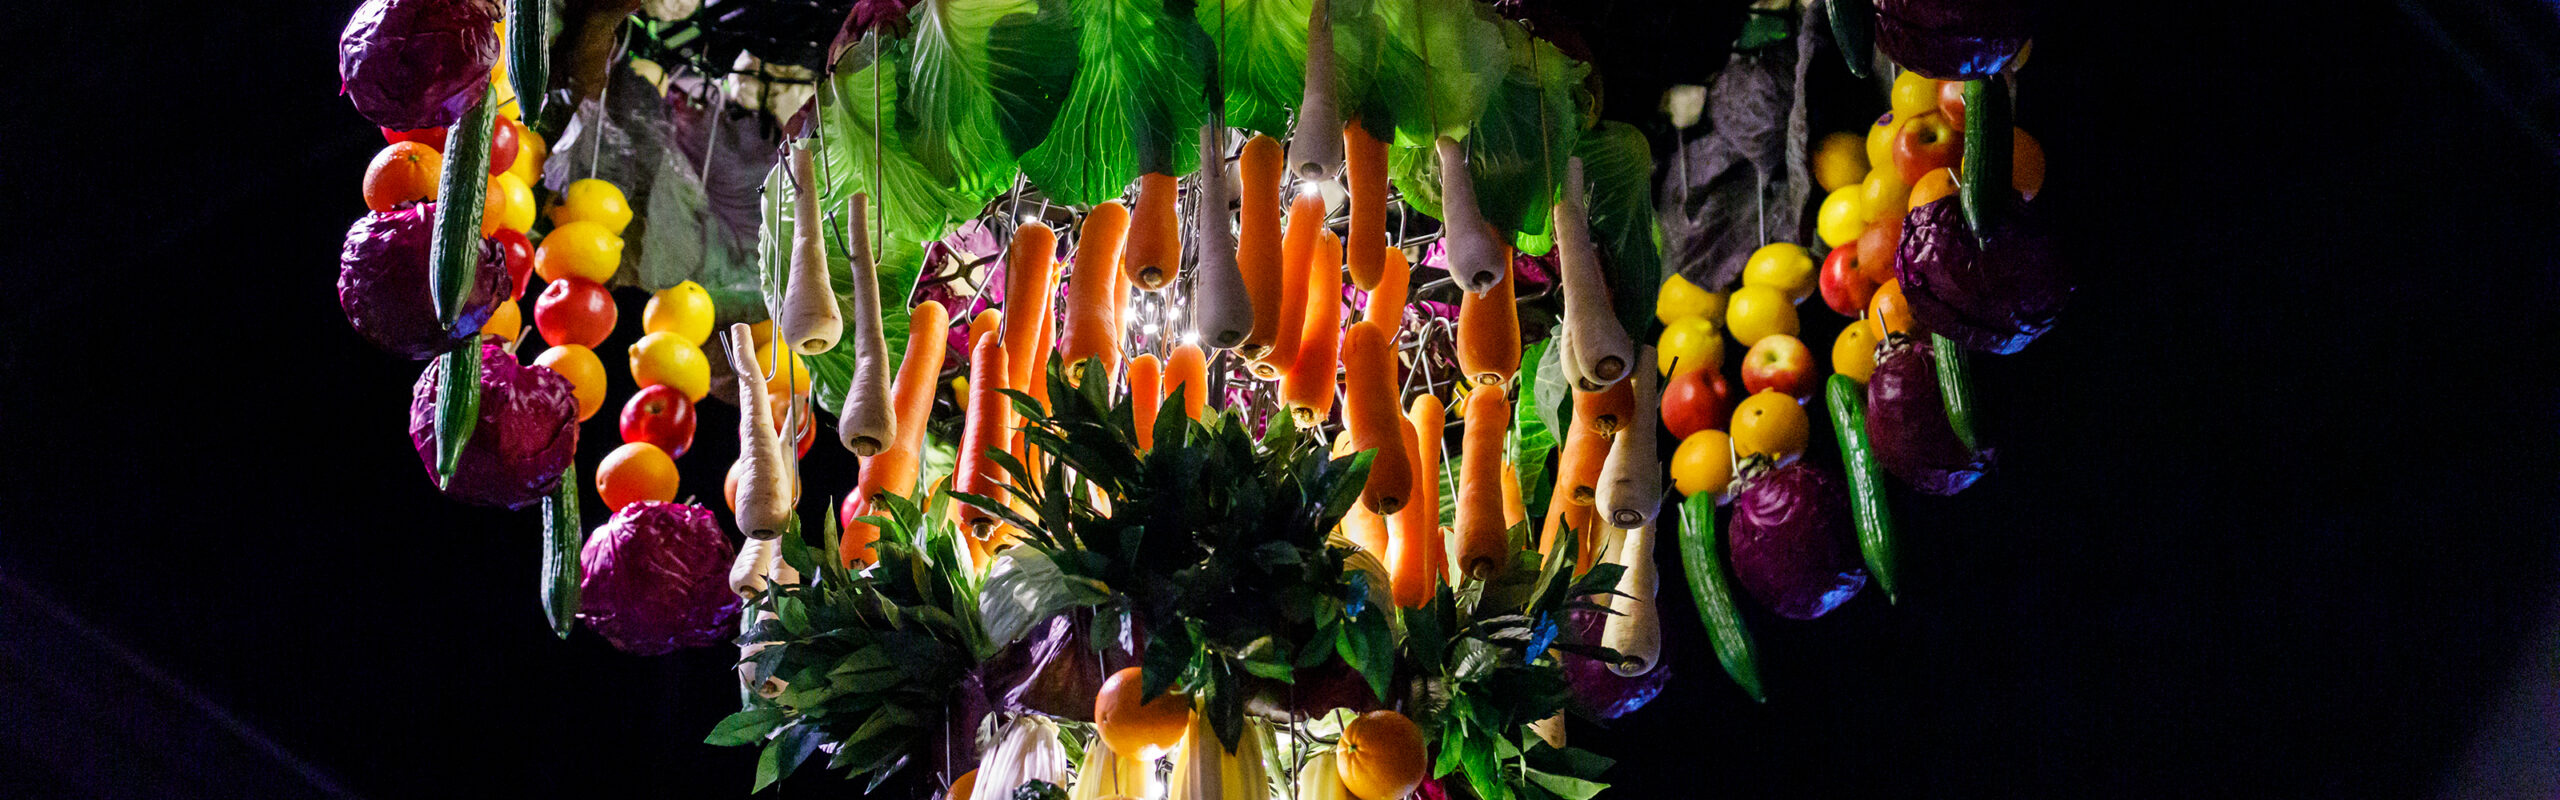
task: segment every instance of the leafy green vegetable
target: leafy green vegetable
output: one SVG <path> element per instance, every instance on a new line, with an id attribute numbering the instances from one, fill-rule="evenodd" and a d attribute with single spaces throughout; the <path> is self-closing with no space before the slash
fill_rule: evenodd
<path id="1" fill-rule="evenodd" d="M 1642 340 L 1654 321 L 1654 304 L 1662 279 L 1660 226 L 1653 207 L 1651 178 L 1653 167 L 1650 146 L 1640 131 L 1624 122 L 1603 121 L 1580 136 L 1573 153 L 1583 160 L 1591 231 L 1607 271 L 1607 282 L 1616 316 L 1628 331 Z"/>
<path id="2" fill-rule="evenodd" d="M 1077 29 L 1078 61 L 1072 88 L 1044 140 L 1021 155 L 1021 171 L 1053 201 L 1071 205 L 1089 205 L 1117 197 L 1142 173 L 1187 174 L 1197 166 L 1196 138 L 1206 114 L 1203 81 L 1209 57 L 1209 42 L 1194 18 L 1170 14 L 1160 0 L 1064 0 Z"/>
<path id="3" fill-rule="evenodd" d="M 1514 405 L 1512 457 L 1529 519 L 1543 519 L 1549 506 L 1552 487 L 1547 470 L 1547 458 L 1557 447 L 1564 422 L 1559 416 L 1563 401 L 1570 398 L 1570 383 L 1564 374 L 1561 349 L 1551 337 L 1534 344 L 1523 355 L 1523 362 L 1533 369 L 1534 380 L 1522 382 L 1519 399 Z"/>
<path id="4" fill-rule="evenodd" d="M 1428 149 L 1438 134 L 1465 139 L 1508 67 L 1502 30 L 1514 26 L 1497 18 L 1487 5 L 1469 0 L 1336 0 L 1333 9 L 1336 24 L 1337 68 L 1344 76 L 1374 76 L 1374 80 L 1346 83 L 1340 103 L 1346 118 L 1361 120 L 1373 135 L 1386 139 L 1390 127 L 1399 146 Z"/>
<path id="5" fill-rule="evenodd" d="M 1044 137 L 1076 69 L 1075 33 L 1062 0 L 924 0 L 910 12 L 913 34 L 892 47 L 907 50 L 896 84 L 902 98 L 895 128 L 919 164 L 945 183 L 967 196 L 992 196 L 1010 188 L 1015 178 L 1016 157 Z"/>
<path id="6" fill-rule="evenodd" d="M 1197 22 L 1214 46 L 1228 124 L 1279 138 L 1287 138 L 1291 114 L 1303 94 L 1311 0 L 1198 0 L 1194 13 Z"/>
<path id="7" fill-rule="evenodd" d="M 1576 98 L 1589 67 L 1564 56 L 1551 45 L 1512 26 L 1489 26 L 1497 49 L 1483 56 L 1496 66 L 1474 114 L 1457 120 L 1467 152 L 1483 216 L 1500 231 L 1513 237 L 1513 246 L 1534 256 L 1550 248 L 1548 210 L 1576 142 L 1582 117 Z M 1441 217 L 1439 164 L 1425 125 L 1417 132 L 1400 123 L 1390 157 L 1390 179 L 1411 206 L 1433 217 Z M 1432 64 L 1441 64 L 1442 56 L 1435 50 Z"/>

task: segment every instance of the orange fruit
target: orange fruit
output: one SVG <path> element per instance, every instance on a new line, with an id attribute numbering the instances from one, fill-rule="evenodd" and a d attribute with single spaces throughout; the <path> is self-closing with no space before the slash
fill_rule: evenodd
<path id="1" fill-rule="evenodd" d="M 1899 286 L 1899 280 L 1895 279 L 1885 282 L 1870 300 L 1868 320 L 1878 328 L 1872 332 L 1880 342 L 1888 335 L 1897 333 L 1910 335 L 1915 329 L 1909 304 Z"/>
<path id="2" fill-rule="evenodd" d="M 2037 140 L 2022 129 L 2013 129 L 2012 183 L 2014 188 L 2026 199 L 2032 200 L 2038 192 L 2044 179 L 2045 157 Z"/>
<path id="3" fill-rule="evenodd" d="M 645 442 L 628 442 L 615 449 L 602 460 L 596 476 L 596 487 L 600 497 L 607 507 L 617 511 L 629 504 L 642 501 L 673 501 L 678 488 L 679 476 L 674 460 L 656 445 Z"/>
<path id="4" fill-rule="evenodd" d="M 977 776 L 977 770 L 973 769 L 964 773 L 953 781 L 945 795 L 946 800 L 962 800 L 971 796 L 974 791 L 974 787 Z"/>
<path id="5" fill-rule="evenodd" d="M 1809 438 L 1809 417 L 1794 397 L 1773 389 L 1760 392 L 1738 403 L 1730 429 L 1735 454 L 1739 459 L 1764 454 L 1777 458 L 1780 464 L 1790 463 L 1805 451 Z"/>
<path id="6" fill-rule="evenodd" d="M 1858 184 L 1871 168 L 1867 160 L 1864 137 L 1856 133 L 1846 132 L 1835 132 L 1824 137 L 1817 147 L 1813 160 L 1818 184 L 1827 192 Z"/>
<path id="7" fill-rule="evenodd" d="M 528 184 L 511 174 L 501 174 L 488 178 L 492 192 L 490 204 L 483 214 L 498 217 L 498 227 L 521 234 L 529 232 L 535 218 L 534 197 Z"/>
<path id="8" fill-rule="evenodd" d="M 1831 356 L 1834 372 L 1862 383 L 1868 380 L 1875 367 L 1875 346 L 1877 342 L 1873 327 L 1862 320 L 1853 322 L 1844 328 L 1832 347 Z"/>
<path id="9" fill-rule="evenodd" d="M 1115 752 L 1135 756 L 1148 747 L 1171 748 L 1179 742 L 1190 720 L 1191 709 L 1188 698 L 1170 691 L 1141 703 L 1143 687 L 1141 668 L 1133 666 L 1118 671 L 1108 678 L 1096 696 L 1094 717 L 1097 732 Z"/>
<path id="10" fill-rule="evenodd" d="M 1418 726 L 1402 714 L 1388 710 L 1375 710 L 1357 716 L 1342 729 L 1336 765 L 1344 787 L 1361 800 L 1401 800 L 1413 791 L 1425 776 L 1427 751 L 1425 740 Z"/>
<path id="11" fill-rule="evenodd" d="M 562 344 L 551 347 L 536 357 L 534 363 L 552 370 L 570 381 L 579 406 L 578 420 L 583 421 L 591 417 L 602 407 L 606 388 L 606 375 L 601 360 L 590 348 L 576 344 Z"/>
<path id="12" fill-rule="evenodd" d="M 1729 486 L 1734 476 L 1734 457 L 1729 435 L 1720 430 L 1709 429 L 1696 432 L 1683 439 L 1673 455 L 1669 468 L 1676 489 L 1685 496 L 1703 493 L 1714 495 L 1722 494 Z"/>
<path id="13" fill-rule="evenodd" d="M 515 300 L 506 300 L 499 303 L 487 322 L 483 326 L 481 333 L 501 336 L 511 343 L 517 341 L 522 331 L 522 319 L 520 307 Z"/>
<path id="14" fill-rule="evenodd" d="M 1907 210 L 1914 210 L 1955 193 L 1956 187 L 1952 168 L 1941 168 L 1925 174 L 1912 188 L 1907 203 Z"/>
<path id="15" fill-rule="evenodd" d="M 375 212 L 389 211 L 401 203 L 435 199 L 441 172 L 441 156 L 435 148 L 416 141 L 400 141 L 391 144 L 378 152 L 366 170 L 362 186 L 362 195 L 368 207 Z"/>

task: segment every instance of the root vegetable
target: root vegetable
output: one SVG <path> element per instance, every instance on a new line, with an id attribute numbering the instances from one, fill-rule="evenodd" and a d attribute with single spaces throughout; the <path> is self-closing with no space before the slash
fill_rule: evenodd
<path id="1" fill-rule="evenodd" d="M 1330 231 L 1322 232 L 1315 256 L 1308 261 L 1308 297 L 1297 356 L 1283 378 L 1281 396 L 1284 405 L 1300 427 L 1313 427 L 1322 423 L 1332 410 L 1340 360 L 1343 273 L 1340 264 L 1342 244 Z"/>
<path id="2" fill-rule="evenodd" d="M 1038 378 L 1046 360 L 1037 356 L 1042 321 L 1048 317 L 1055 286 L 1054 272 L 1056 240 L 1055 232 L 1044 224 L 1033 222 L 1018 227 L 1007 252 L 1006 292 L 1002 336 L 1009 368 L 1004 382 L 1007 387 L 1026 391 Z"/>
<path id="3" fill-rule="evenodd" d="M 857 193 L 849 204 L 850 230 L 847 238 L 851 251 L 853 372 L 838 416 L 839 442 L 858 456 L 869 458 L 886 450 L 898 436 L 899 409 L 894 405 L 882 318 L 879 280 L 866 226 L 868 197 Z"/>
<path id="4" fill-rule="evenodd" d="M 1124 256 L 1122 269 L 1138 288 L 1157 292 L 1172 283 L 1180 270 L 1181 238 L 1178 205 L 1178 180 L 1173 176 L 1160 173 L 1148 173 L 1140 177 L 1138 194 Z"/>
<path id="5" fill-rule="evenodd" d="M 1435 146 L 1441 171 L 1443 228 L 1447 243 L 1448 267 L 1457 284 L 1470 295 L 1491 291 L 1508 273 L 1510 259 L 1495 230 L 1481 215 L 1463 146 L 1453 139 L 1444 136 L 1437 139 Z"/>
<path id="6" fill-rule="evenodd" d="M 777 332 L 792 350 L 806 356 L 830 351 L 842 336 L 844 323 L 827 274 L 824 238 L 825 227 L 820 209 L 820 191 L 814 168 L 814 146 L 792 146 L 788 159 L 794 191 L 794 231 L 787 283 L 777 323 Z"/>
<path id="7" fill-rule="evenodd" d="M 1392 246 L 1382 246 L 1380 275 L 1367 300 L 1363 320 L 1378 320 L 1392 328 L 1401 327 L 1404 308 L 1409 295 L 1410 269 L 1407 257 L 1402 249 Z"/>
<path id="8" fill-rule="evenodd" d="M 860 461 L 860 477 L 847 508 L 858 508 L 858 513 L 843 514 L 839 554 L 846 565 L 873 563 L 876 557 L 871 548 L 881 532 L 874 526 L 856 519 L 871 512 L 873 499 L 884 492 L 912 498 L 916 492 L 929 418 L 947 345 L 948 313 L 940 301 L 926 300 L 910 311 L 910 333 L 892 394 L 898 421 L 892 447 Z"/>
<path id="9" fill-rule="evenodd" d="M 999 502 L 1004 501 L 1006 479 L 991 453 L 1009 443 L 1012 426 L 1011 400 L 999 392 L 1008 386 L 1009 372 L 1006 351 L 1000 334 L 983 337 L 972 347 L 969 394 L 956 468 L 955 490 Z M 956 505 L 972 537 L 986 540 L 999 522 L 990 510 L 970 501 Z"/>
<path id="10" fill-rule="evenodd" d="M 1475 579 L 1490 580 L 1509 567 L 1512 551 L 1504 514 L 1502 471 L 1505 439 L 1513 410 L 1502 385 L 1497 383 L 1476 387 L 1468 400 L 1465 415 L 1455 525 L 1459 548 L 1455 567 Z"/>
<path id="11" fill-rule="evenodd" d="M 791 468 L 771 417 L 772 411 L 768 402 L 740 402 L 740 473 L 736 512 L 738 527 L 751 539 L 772 539 L 781 535 L 791 515 Z M 730 361 L 739 381 L 737 393 L 740 398 L 762 398 L 764 377 L 753 354 L 755 345 L 749 325 L 734 322 L 730 332 L 729 351 Z"/>
<path id="12" fill-rule="evenodd" d="M 1267 380 L 1280 378 L 1294 365 L 1301 339 L 1310 288 L 1306 280 L 1308 262 L 1314 259 L 1324 214 L 1322 198 L 1314 194 L 1300 194 L 1292 203 L 1282 247 L 1282 266 L 1274 281 L 1279 297 L 1271 349 L 1251 364 L 1255 377 Z"/>
<path id="13" fill-rule="evenodd" d="M 1484 384 L 1507 381 L 1518 371 L 1521 355 L 1521 337 L 1512 270 L 1508 267 L 1510 252 L 1508 247 L 1498 247 L 1498 256 L 1504 267 L 1490 289 L 1462 295 L 1457 337 L 1457 355 L 1462 372 L 1476 383 Z"/>
<path id="14" fill-rule="evenodd" d="M 1577 385 L 1589 388 L 1607 387 L 1625 378 L 1634 348 L 1628 333 L 1615 317 L 1608 290 L 1591 237 L 1583 196 L 1583 162 L 1579 157 L 1568 160 L 1562 200 L 1552 210 L 1553 222 L 1564 306 L 1564 326 L 1572 331 L 1570 338 Z"/>
<path id="15" fill-rule="evenodd" d="M 1636 390 L 1626 381 L 1621 381 L 1598 391 L 1574 390 L 1574 422 L 1604 436 L 1613 436 L 1621 433 L 1631 426 L 1636 413 Z"/>
<path id="16" fill-rule="evenodd" d="M 1175 349 L 1166 364 L 1163 382 L 1164 396 L 1168 398 L 1178 390 L 1183 395 L 1184 411 L 1194 421 L 1204 419 L 1209 388 L 1206 373 L 1206 360 L 1204 351 L 1195 344 L 1184 344 Z"/>
<path id="17" fill-rule="evenodd" d="M 1604 624 L 1600 645 L 1619 652 L 1621 660 L 1609 668 L 1620 676 L 1637 677 L 1652 671 L 1661 660 L 1660 625 L 1656 599 L 1658 580 L 1654 557 L 1656 531 L 1653 522 L 1649 520 L 1627 531 L 1615 560 L 1626 568 L 1615 590 L 1626 596 L 1613 599 L 1609 607 L 1617 613 Z"/>
<path id="18" fill-rule="evenodd" d="M 1115 200 L 1096 205 L 1083 219 L 1070 274 L 1061 359 L 1069 378 L 1079 384 L 1088 377 L 1082 373 L 1086 361 L 1101 359 L 1105 378 L 1117 372 L 1118 351 L 1123 329 L 1118 326 L 1118 305 L 1113 293 L 1122 277 L 1119 267 L 1131 219 L 1125 206 Z"/>
<path id="19" fill-rule="evenodd" d="M 1388 190 L 1387 143 L 1372 136 L 1358 121 L 1342 126 L 1342 140 L 1347 169 L 1346 180 L 1349 197 L 1349 227 L 1345 242 L 1346 264 L 1352 283 L 1364 290 L 1376 291 L 1380 288 L 1385 256 L 1385 224 Z M 1396 298 L 1401 306 L 1401 288 Z"/>
<path id="20" fill-rule="evenodd" d="M 1300 180 L 1312 182 L 1330 179 L 1344 160 L 1343 142 L 1335 135 L 1342 127 L 1339 109 L 1331 17 L 1327 0 L 1313 0 L 1310 5 L 1304 88 L 1289 152 L 1289 168 Z"/>
<path id="21" fill-rule="evenodd" d="M 1127 389 L 1133 408 L 1133 418 L 1137 445 L 1142 450 L 1152 449 L 1152 436 L 1161 401 L 1160 363 L 1156 356 L 1150 353 L 1140 355 L 1130 360 L 1126 380 Z"/>
<path id="22" fill-rule="evenodd" d="M 1601 468 L 1595 501 L 1611 525 L 1629 530 L 1650 522 L 1659 511 L 1662 499 L 1662 464 L 1658 456 L 1656 440 L 1659 378 L 1653 366 L 1657 356 L 1651 345 L 1640 348 L 1634 375 L 1620 384 L 1633 384 L 1633 418 L 1613 440 Z"/>
<path id="23" fill-rule="evenodd" d="M 1344 339 L 1341 360 L 1347 372 L 1345 430 L 1354 450 L 1377 450 L 1361 498 L 1363 506 L 1382 515 L 1398 513 L 1411 500 L 1415 476 L 1413 451 L 1405 446 L 1399 432 L 1407 427 L 1396 415 L 1398 394 L 1397 357 L 1388 334 L 1378 324 L 1365 322 L 1353 326 Z"/>
<path id="24" fill-rule="evenodd" d="M 1209 350 L 1230 350 L 1241 346 L 1254 329 L 1255 313 L 1252 297 L 1240 268 L 1237 235 L 1226 219 L 1231 201 L 1223 167 L 1223 151 L 1228 129 L 1213 116 L 1212 124 L 1203 128 L 1200 148 L 1202 168 L 1194 227 L 1197 272 L 1190 302 L 1190 316 L 1199 339 Z"/>
<path id="25" fill-rule="evenodd" d="M 1252 327 L 1237 351 L 1248 359 L 1259 359 L 1277 343 L 1282 302 L 1281 277 L 1285 265 L 1282 220 L 1279 201 L 1283 154 L 1278 143 L 1269 137 L 1257 135 L 1246 142 L 1239 157 L 1240 196 L 1238 214 L 1238 246 L 1236 260 L 1252 310 Z"/>

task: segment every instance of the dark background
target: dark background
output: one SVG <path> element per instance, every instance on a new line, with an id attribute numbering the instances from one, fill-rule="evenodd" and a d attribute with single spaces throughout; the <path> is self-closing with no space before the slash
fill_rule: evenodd
<path id="1" fill-rule="evenodd" d="M 1977 362 L 2004 459 L 1993 478 L 1956 499 L 1898 498 L 1910 546 L 1903 604 L 1868 596 L 1814 624 L 1758 618 L 1773 701 L 1753 707 L 1721 677 L 1669 568 L 1665 609 L 1678 679 L 1655 705 L 1578 743 L 1621 758 L 1619 797 L 2552 796 L 2559 783 L 2554 532 L 2560 532 L 2560 391 L 2555 389 L 2559 25 L 2548 3 L 2173 4 L 2055 2 L 2021 86 L 2020 118 L 2051 155 L 2045 202 L 2064 223 L 2082 288 L 2062 327 L 2020 355 Z M 584 796 L 733 796 L 748 786 L 753 753 L 697 743 L 736 701 L 724 651 L 626 658 L 587 633 L 556 642 L 537 611 L 535 515 L 465 508 L 432 493 L 403 435 L 413 365 L 369 349 L 333 305 L 334 257 L 378 137 L 335 93 L 332 45 L 350 2 L 238 4 L 19 3 L 1 33 L 14 106 L 0 130 L 0 506 L 0 796 L 445 796 L 467 791 Z M 1587 9 L 1616 116 L 1642 120 L 1662 83 L 1698 80 L 1720 63 L 1733 12 L 1622 0 Z M 812 457 L 811 491 L 849 483 L 850 457 L 823 444 Z M 716 485 L 725 460 L 686 461 L 687 494 Z M 609 423 L 590 423 L 583 465 L 610 449 Z M 734 417 L 707 410 L 703 440 L 718 440 Z M 844 791 L 823 777 L 790 791 Z"/>

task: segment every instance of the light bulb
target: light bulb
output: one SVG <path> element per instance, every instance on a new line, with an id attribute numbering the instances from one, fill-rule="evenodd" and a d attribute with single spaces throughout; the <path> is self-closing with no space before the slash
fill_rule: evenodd
<path id="1" fill-rule="evenodd" d="M 1156 323 L 1151 322 L 1143 324 L 1141 332 L 1146 335 L 1154 335 L 1159 332 L 1160 326 Z"/>

